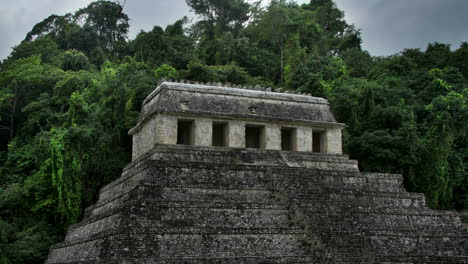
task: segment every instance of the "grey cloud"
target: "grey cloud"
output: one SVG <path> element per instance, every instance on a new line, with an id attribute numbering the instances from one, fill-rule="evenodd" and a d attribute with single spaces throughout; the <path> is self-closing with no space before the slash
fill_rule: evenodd
<path id="1" fill-rule="evenodd" d="M 173 23 L 184 16 L 190 16 L 190 9 L 186 4 L 185 0 L 163 0 L 165 1 L 143 0 L 136 1 L 134 0 L 130 0 L 125 3 L 124 11 L 129 17 L 131 19 L 130 24 L 131 25 L 129 34 L 130 38 L 134 38 L 141 30 L 150 31 L 156 25 L 164 28 L 168 25 Z"/>
<path id="2" fill-rule="evenodd" d="M 344 11 L 346 20 L 362 30 L 363 42 L 363 47 L 373 55 L 390 55 L 401 51 L 405 48 L 425 48 L 428 43 L 436 41 L 450 44 L 456 49 L 462 41 L 468 41 L 468 16 L 464 13 L 468 12 L 468 0 L 335 0 L 339 8 Z M 93 0 L 14 0 L 0 5 L 0 59 L 5 58 L 11 51 L 11 47 L 20 43 L 30 29 L 37 23 L 52 14 L 62 15 L 69 12 L 73 12 L 89 4 Z M 123 0 L 119 1 L 125 4 L 124 11 L 129 15 L 131 27 L 129 37 L 134 38 L 141 30 L 150 31 L 156 24 L 164 28 L 184 16 L 194 17 L 184 0 Z M 310 0 L 298 0 L 303 3 Z"/>
<path id="3" fill-rule="evenodd" d="M 458 48 L 462 41 L 468 41 L 468 31 L 466 26 L 468 23 L 468 16 L 465 15 L 468 8 L 468 1 L 464 0 L 345 0 L 336 0 L 338 7 L 345 11 L 345 17 L 348 23 L 354 23 L 356 27 L 362 29 L 363 43 L 363 47 L 368 50 L 373 55 L 377 55 L 381 56 L 394 54 L 399 52 L 406 48 L 418 48 L 425 49 L 428 44 L 436 41 L 451 44 L 453 48 Z"/>
<path id="4" fill-rule="evenodd" d="M 75 11 L 93 1 L 91 0 L 74 0 L 70 1 L 56 0 L 43 0 L 39 1 L 33 0 L 15 0 L 2 4 L 0 7 L 0 59 L 6 58 L 11 51 L 11 48 L 20 43 L 33 26 L 47 17 L 52 14 L 63 15 L 67 13 Z"/>
<path id="5" fill-rule="evenodd" d="M 9 1 L 9 2 L 0 6 L 0 46 L 0 59 L 6 58 L 11 51 L 12 47 L 19 44 L 23 40 L 25 36 L 32 28 L 36 24 L 52 14 L 63 15 L 67 13 L 73 12 L 88 5 L 93 0 L 40 0 L 42 1 L 31 0 Z M 124 11 L 130 18 L 130 30 L 129 34 L 130 38 L 134 38 L 140 30 L 150 31 L 156 25 L 164 27 L 169 24 L 171 24 L 185 15 L 189 15 L 189 9 L 184 0 L 127 0 L 125 4 Z"/>

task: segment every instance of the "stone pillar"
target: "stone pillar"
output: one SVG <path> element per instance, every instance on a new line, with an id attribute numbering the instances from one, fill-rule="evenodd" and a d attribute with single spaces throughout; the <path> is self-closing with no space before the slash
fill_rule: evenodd
<path id="1" fill-rule="evenodd" d="M 312 152 L 312 128 L 308 127 L 297 127 L 296 132 L 296 142 L 295 146 L 297 151 L 310 152 Z"/>
<path id="2" fill-rule="evenodd" d="M 212 144 L 212 121 L 211 119 L 203 118 L 196 118 L 194 122 L 193 132 L 194 134 L 194 145 L 199 146 L 211 146 Z"/>
<path id="3" fill-rule="evenodd" d="M 177 144 L 177 118 L 174 116 L 162 114 L 158 114 L 155 118 L 151 119 L 155 122 L 154 128 L 155 127 L 154 133 L 152 135 L 155 139 L 155 144 Z"/>
<path id="4" fill-rule="evenodd" d="M 134 160 L 151 149 L 155 145 L 156 141 L 155 136 L 154 138 L 156 128 L 155 125 L 156 123 L 154 119 L 150 119 L 141 126 L 132 136 L 132 160 Z"/>
<path id="5" fill-rule="evenodd" d="M 227 134 L 228 136 L 227 137 L 228 147 L 245 148 L 245 124 L 244 122 L 234 121 L 230 121 L 227 125 L 227 130 L 228 130 Z"/>
<path id="6" fill-rule="evenodd" d="M 263 146 L 261 146 L 261 148 L 275 150 L 281 150 L 281 130 L 280 126 L 276 125 L 266 125 L 264 129 Z"/>
<path id="7" fill-rule="evenodd" d="M 341 129 L 339 128 L 333 128 L 331 129 L 327 129 L 325 133 L 324 146 L 325 144 L 325 151 L 326 153 L 335 154 L 342 154 L 342 144 Z"/>
<path id="8" fill-rule="evenodd" d="M 141 148 L 139 133 L 137 132 L 132 135 L 132 161 L 136 160 L 141 154 L 139 151 Z"/>

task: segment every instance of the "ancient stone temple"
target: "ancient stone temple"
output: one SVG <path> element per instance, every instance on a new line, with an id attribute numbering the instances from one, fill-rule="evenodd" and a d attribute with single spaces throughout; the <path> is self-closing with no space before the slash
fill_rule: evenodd
<path id="1" fill-rule="evenodd" d="M 345 125 L 336 122 L 326 100 L 305 95 L 282 93 L 272 89 L 254 90 L 210 85 L 164 82 L 144 101 L 138 124 L 129 132 L 133 137 L 133 160 L 124 170 L 120 178 L 101 189 L 98 203 L 86 209 L 83 221 L 69 227 L 65 242 L 52 246 L 46 263 L 146 263 L 168 264 L 195 263 L 289 264 L 296 263 L 468 263 L 467 236 L 456 212 L 428 210 L 423 194 L 405 192 L 401 175 L 370 173 L 360 173 L 356 162 L 341 153 L 341 132 Z"/>

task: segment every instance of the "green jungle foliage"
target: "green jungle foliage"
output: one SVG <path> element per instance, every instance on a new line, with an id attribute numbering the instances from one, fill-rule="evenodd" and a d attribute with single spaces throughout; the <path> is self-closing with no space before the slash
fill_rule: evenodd
<path id="1" fill-rule="evenodd" d="M 95 202 L 100 188 L 119 176 L 122 168 L 130 161 L 131 141 L 127 132 L 136 122 L 142 101 L 156 86 L 160 78 L 270 86 L 296 90 L 327 98 L 338 120 L 349 125 L 344 134 L 344 151 L 359 162 L 362 171 L 402 173 L 408 191 L 425 193 L 429 207 L 437 209 L 468 209 L 468 179 L 466 170 L 468 149 L 467 136 L 468 112 L 468 42 L 453 51 L 446 44 L 430 43 L 426 50 L 408 49 L 390 57 L 373 57 L 361 48 L 360 31 L 348 24 L 332 0 L 311 0 L 309 4 L 300 5 L 282 0 L 273 1 L 266 7 L 242 0 L 186 0 L 199 19 L 190 25 L 185 17 L 164 29 L 156 25 L 150 32 L 140 32 L 134 40 L 128 40 L 129 19 L 119 4 L 108 1 L 96 1 L 72 14 L 61 16 L 52 15 L 35 25 L 25 38 L 0 65 L 0 263 L 43 263 L 50 245 L 63 240 L 65 227 L 79 220 L 85 208 Z"/>

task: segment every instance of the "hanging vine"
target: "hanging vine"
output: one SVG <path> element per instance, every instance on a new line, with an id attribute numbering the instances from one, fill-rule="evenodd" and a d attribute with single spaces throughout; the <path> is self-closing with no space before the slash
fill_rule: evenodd
<path id="1" fill-rule="evenodd" d="M 81 181 L 82 167 L 83 160 L 81 159 L 79 154 L 68 148 L 65 142 L 65 137 L 67 130 L 63 129 L 53 129 L 50 131 L 51 135 L 49 145 L 49 150 L 50 156 L 44 163 L 45 169 L 50 171 L 52 186 L 55 188 L 57 196 L 57 210 L 61 218 L 66 222 L 75 222 L 81 211 L 81 195 L 82 183 Z"/>

